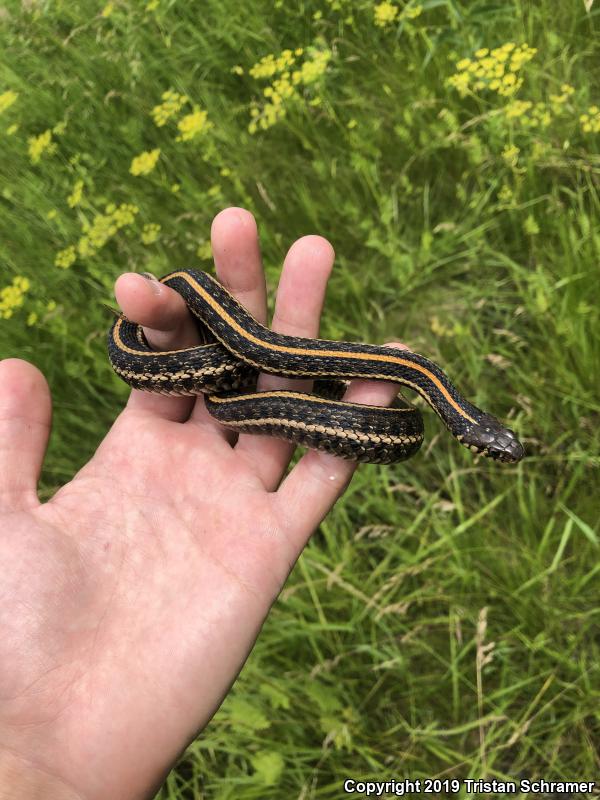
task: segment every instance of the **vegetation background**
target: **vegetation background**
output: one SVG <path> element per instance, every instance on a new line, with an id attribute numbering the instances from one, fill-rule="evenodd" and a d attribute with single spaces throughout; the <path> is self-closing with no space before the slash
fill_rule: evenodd
<path id="1" fill-rule="evenodd" d="M 27 357 L 45 372 L 53 390 L 56 420 L 42 485 L 47 498 L 89 458 L 125 399 L 127 389 L 111 373 L 104 347 L 114 280 L 123 270 L 149 270 L 159 275 L 179 266 L 211 269 L 209 230 L 213 215 L 230 204 L 247 207 L 258 221 L 270 289 L 274 288 L 286 248 L 299 236 L 315 232 L 329 237 L 338 254 L 321 330 L 326 337 L 373 341 L 398 338 L 444 365 L 470 398 L 512 424 L 528 446 L 528 458 L 514 467 L 471 458 L 427 412 L 427 444 L 409 464 L 363 467 L 298 563 L 238 681 L 213 722 L 188 751 L 159 794 L 159 798 L 340 798 L 343 778 L 597 778 L 600 769 L 599 508 L 599 360 L 600 10 L 594 2 L 430 0 L 421 4 L 362 0 L 247 1 L 13 0 L 0 7 L 0 355 Z"/>

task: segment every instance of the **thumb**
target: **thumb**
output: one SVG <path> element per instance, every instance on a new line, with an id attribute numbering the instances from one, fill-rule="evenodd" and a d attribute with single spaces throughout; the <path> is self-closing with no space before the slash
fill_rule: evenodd
<path id="1" fill-rule="evenodd" d="M 51 424 L 51 396 L 45 377 L 37 368 L 25 361 L 17 359 L 0 360 L 0 508 L 7 510 L 17 510 L 34 507 L 39 504 L 36 488 L 48 441 Z"/>

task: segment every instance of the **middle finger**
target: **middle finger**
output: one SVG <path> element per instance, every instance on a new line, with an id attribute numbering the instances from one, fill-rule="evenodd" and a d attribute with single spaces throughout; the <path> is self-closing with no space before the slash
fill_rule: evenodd
<path id="1" fill-rule="evenodd" d="M 309 235 L 301 238 L 292 245 L 285 259 L 277 293 L 275 309 L 271 328 L 276 332 L 296 336 L 312 338 L 318 336 L 320 318 L 328 279 L 332 270 L 335 254 L 332 246 L 323 236 Z M 251 463 L 266 489 L 271 492 L 278 486 L 295 448 L 292 443 L 269 436 L 250 434 L 240 434 L 235 450 Z M 292 388 L 302 391 L 310 390 L 312 381 L 293 380 L 271 375 L 261 374 L 258 383 L 259 391 Z"/>

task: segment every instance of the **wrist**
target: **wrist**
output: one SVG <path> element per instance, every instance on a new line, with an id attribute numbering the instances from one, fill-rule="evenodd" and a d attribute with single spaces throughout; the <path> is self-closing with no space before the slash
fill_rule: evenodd
<path id="1" fill-rule="evenodd" d="M 48 770 L 34 764 L 27 759 L 4 749 L 0 745 L 0 800 L 84 800 L 83 796 L 75 791 Z"/>

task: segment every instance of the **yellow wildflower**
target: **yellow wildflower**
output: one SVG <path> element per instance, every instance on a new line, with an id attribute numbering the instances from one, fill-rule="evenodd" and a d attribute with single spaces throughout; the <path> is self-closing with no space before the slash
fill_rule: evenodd
<path id="1" fill-rule="evenodd" d="M 152 223 L 145 224 L 141 235 L 142 242 L 146 245 L 154 243 L 158 238 L 159 233 L 161 229 L 160 224 Z"/>
<path id="2" fill-rule="evenodd" d="M 311 60 L 304 61 L 300 71 L 300 78 L 301 82 L 307 85 L 316 81 L 326 72 L 329 61 L 331 60 L 332 54 L 330 50 L 326 49 L 315 52 Z"/>
<path id="3" fill-rule="evenodd" d="M 84 235 L 78 240 L 77 245 L 77 250 L 80 256 L 83 258 L 94 255 L 95 250 L 92 245 L 88 236 Z M 106 238 L 108 239 L 108 235 Z"/>
<path id="4" fill-rule="evenodd" d="M 76 251 L 75 246 L 69 245 L 68 247 L 58 252 L 56 255 L 54 263 L 57 267 L 65 269 L 69 268 L 76 260 Z"/>
<path id="5" fill-rule="evenodd" d="M 410 6 L 405 8 L 402 13 L 402 17 L 406 19 L 415 19 L 421 15 L 423 11 L 422 5 L 416 5 Z"/>
<path id="6" fill-rule="evenodd" d="M 470 91 L 479 91 L 488 89 L 506 97 L 514 95 L 522 85 L 523 79 L 516 75 L 524 64 L 531 60 L 537 51 L 526 44 L 517 47 L 513 42 L 491 49 L 485 48 L 479 48 L 474 54 L 473 58 L 463 58 L 456 63 L 456 73 L 448 78 L 448 84 L 456 89 L 462 97 Z"/>
<path id="7" fill-rule="evenodd" d="M 507 105 L 504 110 L 507 118 L 512 119 L 520 117 L 532 108 L 532 102 L 528 101 L 515 100 Z"/>
<path id="8" fill-rule="evenodd" d="M 28 150 L 30 159 L 33 164 L 38 163 L 42 156 L 46 151 L 50 156 L 56 149 L 56 145 L 52 141 L 52 131 L 48 129 L 44 132 L 36 137 L 29 137 L 28 142 Z"/>
<path id="9" fill-rule="evenodd" d="M 9 285 L 0 290 L 0 318 L 9 319 L 13 314 L 14 310 L 22 306 L 24 301 L 24 296 L 30 287 L 30 283 L 29 279 L 23 276 L 15 276 Z"/>
<path id="10" fill-rule="evenodd" d="M 37 322 L 38 318 L 38 316 L 36 312 L 32 311 L 28 316 L 26 325 L 30 327 L 33 326 Z"/>
<path id="11" fill-rule="evenodd" d="M 114 9 L 114 2 L 108 2 L 101 12 L 101 16 L 104 18 L 108 18 L 112 13 Z"/>
<path id="12" fill-rule="evenodd" d="M 0 113 L 2 113 L 15 103 L 18 98 L 18 93 L 11 90 L 8 90 L 1 94 L 0 95 Z"/>
<path id="13" fill-rule="evenodd" d="M 230 72 L 233 74 L 241 75 L 245 74 L 243 69 L 240 65 L 236 65 L 231 68 Z"/>
<path id="14" fill-rule="evenodd" d="M 249 70 L 249 74 L 255 79 L 264 78 L 268 78 L 275 74 L 276 70 L 276 65 L 274 56 L 271 54 L 265 56 Z"/>
<path id="15" fill-rule="evenodd" d="M 212 126 L 207 117 L 207 112 L 196 107 L 194 112 L 183 117 L 178 123 L 178 128 L 181 134 L 177 137 L 177 141 L 187 141 L 209 130 Z"/>
<path id="16" fill-rule="evenodd" d="M 276 70 L 280 72 L 284 71 L 295 63 L 296 59 L 294 55 L 291 50 L 285 49 L 278 57 L 275 62 Z"/>
<path id="17" fill-rule="evenodd" d="M 52 220 L 52 219 L 56 218 L 57 214 L 58 213 L 56 209 L 52 209 L 47 212 L 46 216 L 48 220 Z"/>
<path id="18" fill-rule="evenodd" d="M 463 97 L 467 95 L 469 91 L 470 77 L 468 72 L 459 72 L 448 78 L 448 84 L 454 87 L 458 91 L 460 96 Z"/>
<path id="19" fill-rule="evenodd" d="M 94 255 L 96 251 L 102 248 L 110 238 L 116 234 L 119 229 L 135 221 L 135 215 L 139 212 L 139 208 L 133 204 L 122 204 L 118 207 L 113 203 L 106 205 L 105 214 L 97 214 L 91 223 L 85 222 L 83 226 L 85 234 L 77 241 L 77 251 L 82 258 Z"/>
<path id="20" fill-rule="evenodd" d="M 516 167 L 518 161 L 518 157 L 520 150 L 517 146 L 513 145 L 506 145 L 502 152 L 502 157 L 509 167 Z"/>
<path id="21" fill-rule="evenodd" d="M 148 12 L 156 10 L 157 7 L 158 9 L 159 4 L 159 0 L 149 0 L 146 5 L 145 10 Z"/>
<path id="22" fill-rule="evenodd" d="M 160 155 L 160 147 L 153 150 L 144 152 L 137 156 L 133 159 L 130 168 L 130 173 L 136 176 L 149 174 L 155 167 Z"/>
<path id="23" fill-rule="evenodd" d="M 179 94 L 173 90 L 167 90 L 161 95 L 162 103 L 153 107 L 151 111 L 155 124 L 159 127 L 164 126 L 170 118 L 178 113 L 189 98 L 185 95 Z"/>
<path id="24" fill-rule="evenodd" d="M 83 180 L 79 179 L 75 183 L 72 193 L 68 196 L 67 201 L 68 205 L 72 208 L 79 204 L 81 200 L 83 191 L 84 184 Z"/>
<path id="25" fill-rule="evenodd" d="M 180 184 L 176 183 L 175 183 L 171 185 L 171 191 L 172 193 L 176 193 L 180 191 Z"/>
<path id="26" fill-rule="evenodd" d="M 537 52 L 537 48 L 529 48 L 526 44 L 513 50 L 511 55 L 509 69 L 514 72 L 518 72 L 523 64 L 527 62 L 533 58 Z"/>
<path id="27" fill-rule="evenodd" d="M 597 105 L 593 105 L 588 108 L 587 113 L 580 115 L 579 120 L 584 133 L 600 133 L 600 110 Z"/>
<path id="28" fill-rule="evenodd" d="M 548 127 L 552 121 L 552 114 L 549 107 L 546 103 L 542 102 L 534 104 L 529 101 L 517 101 L 510 102 L 504 109 L 506 115 L 508 119 L 513 119 L 525 128 Z M 560 112 L 560 106 L 558 112 Z"/>
<path id="29" fill-rule="evenodd" d="M 19 125 L 15 123 L 15 124 L 10 125 L 6 130 L 7 135 L 14 135 L 17 131 L 19 127 Z"/>
<path id="30" fill-rule="evenodd" d="M 247 129 L 253 134 L 260 128 L 264 130 L 275 124 L 286 115 L 286 109 L 289 102 L 300 99 L 299 86 L 307 86 L 316 83 L 327 70 L 328 64 L 332 57 L 332 52 L 328 49 L 311 48 L 310 57 L 305 58 L 304 62 L 292 70 L 299 56 L 304 54 L 304 48 L 297 48 L 293 51 L 288 49 L 277 56 L 270 54 L 265 56 L 248 71 L 251 76 L 258 79 L 272 79 L 272 83 L 264 87 L 262 94 L 269 100 L 263 105 L 253 102 L 250 107 L 251 121 Z M 320 101 L 315 98 L 308 105 L 315 105 Z"/>
<path id="31" fill-rule="evenodd" d="M 514 194 L 512 189 L 507 184 L 503 184 L 503 185 L 498 193 L 498 199 L 500 203 L 504 205 L 508 205 L 512 203 L 514 199 Z"/>
<path id="32" fill-rule="evenodd" d="M 374 21 L 376 26 L 385 27 L 394 22 L 400 10 L 388 0 L 385 0 L 374 7 Z"/>
<path id="33" fill-rule="evenodd" d="M 135 205 L 131 204 L 122 204 L 116 208 L 112 214 L 112 220 L 117 229 L 133 223 L 135 220 L 135 215 L 139 212 L 139 208 Z"/>

